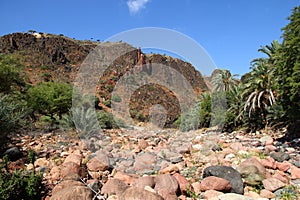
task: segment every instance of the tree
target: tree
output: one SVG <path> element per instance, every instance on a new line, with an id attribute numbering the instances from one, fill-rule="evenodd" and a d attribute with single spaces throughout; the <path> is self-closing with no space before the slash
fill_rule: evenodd
<path id="1" fill-rule="evenodd" d="M 223 70 L 218 70 L 216 74 L 212 76 L 212 82 L 214 90 L 214 91 L 221 92 L 228 92 L 233 90 L 236 85 L 237 85 L 239 81 L 235 78 L 234 77 L 238 75 L 231 75 L 230 71 L 222 69 Z"/>
<path id="2" fill-rule="evenodd" d="M 24 79 L 21 74 L 20 71 L 20 67 L 21 69 L 22 65 L 17 59 L 12 56 L 14 55 L 8 55 L 0 54 L 0 92 L 5 93 L 10 93 L 10 92 L 18 87 L 26 85 L 25 84 Z"/>
<path id="3" fill-rule="evenodd" d="M 29 89 L 27 93 L 27 100 L 29 105 L 30 105 L 34 112 L 49 116 L 53 119 L 54 119 L 54 115 L 56 114 L 61 118 L 63 113 L 67 113 L 71 107 L 72 105 L 72 89 L 71 85 L 66 83 L 52 82 L 45 82 L 40 84 Z"/>
<path id="4" fill-rule="evenodd" d="M 246 112 L 248 112 L 248 118 L 261 118 L 261 123 L 267 125 L 266 120 L 266 116 L 268 107 L 273 105 L 276 102 L 274 94 L 274 68 L 271 68 L 268 64 L 268 59 L 264 58 L 253 60 L 252 65 L 252 70 L 249 75 L 246 79 L 244 85 L 244 91 L 242 94 L 245 101 L 244 110 Z M 257 128 L 259 126 L 254 126 Z"/>
<path id="5" fill-rule="evenodd" d="M 279 58 L 277 61 L 275 69 L 275 75 L 278 79 L 277 84 L 278 95 L 278 99 L 283 108 L 286 112 L 287 116 L 289 122 L 293 122 L 300 118 L 300 6 L 294 8 L 292 13 L 290 17 L 288 17 L 289 23 L 283 29 L 283 42 L 282 47 L 279 53 Z"/>

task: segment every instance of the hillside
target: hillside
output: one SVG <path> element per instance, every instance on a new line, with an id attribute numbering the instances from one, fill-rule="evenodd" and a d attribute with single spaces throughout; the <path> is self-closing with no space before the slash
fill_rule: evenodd
<path id="1" fill-rule="evenodd" d="M 57 81 L 70 83 L 74 82 L 81 65 L 89 53 L 100 43 L 91 41 L 81 41 L 69 38 L 62 35 L 57 35 L 41 33 L 14 33 L 0 37 L 0 54 L 12 54 L 22 61 L 26 67 L 23 70 L 28 77 L 28 83 L 34 85 L 41 82 L 50 81 Z M 125 54 L 118 58 L 106 69 L 98 84 L 96 96 L 99 98 L 101 107 L 109 111 L 111 94 L 116 84 L 124 75 L 128 71 L 138 66 L 144 71 L 155 64 L 161 65 L 166 67 L 170 67 L 178 72 L 187 80 L 192 87 L 197 96 L 208 89 L 200 72 L 195 69 L 192 65 L 179 59 L 164 55 L 156 54 L 145 55 L 139 48 Z M 139 113 L 139 121 L 147 121 L 149 114 L 148 110 L 152 105 L 161 104 L 168 112 L 166 126 L 170 126 L 178 117 L 180 112 L 180 107 L 176 98 L 176 94 L 172 93 L 169 89 L 158 84 L 154 84 L 139 88 L 137 92 L 140 95 L 133 95 L 130 101 L 131 110 L 135 110 L 131 116 L 137 119 L 137 113 Z M 121 45 L 129 45 L 125 43 Z"/>

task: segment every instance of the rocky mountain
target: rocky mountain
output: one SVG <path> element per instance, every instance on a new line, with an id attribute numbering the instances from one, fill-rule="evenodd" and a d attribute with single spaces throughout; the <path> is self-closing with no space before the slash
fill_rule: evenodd
<path id="1" fill-rule="evenodd" d="M 26 67 L 23 69 L 27 76 L 29 84 L 35 84 L 45 81 L 59 81 L 73 83 L 79 70 L 81 65 L 89 54 L 101 42 L 86 41 L 82 41 L 69 38 L 62 35 L 57 35 L 41 33 L 14 33 L 0 37 L 0 53 L 8 54 L 12 54 L 22 61 Z M 164 55 L 156 54 L 145 55 L 140 48 L 133 48 L 133 50 L 117 58 L 108 66 L 103 74 L 99 79 L 96 96 L 99 98 L 101 107 L 107 110 L 110 110 L 111 95 L 118 81 L 123 78 L 130 71 L 136 71 L 143 72 L 147 75 L 151 75 L 152 69 L 156 64 L 164 67 L 164 69 L 171 69 L 182 76 L 191 86 L 196 96 L 209 89 L 208 88 L 200 72 L 195 69 L 191 64 L 176 58 Z M 159 104 L 163 106 L 167 112 L 167 117 L 166 125 L 169 126 L 176 120 L 181 112 L 179 102 L 176 95 L 171 89 L 158 84 L 147 84 L 137 89 L 133 94 L 130 100 L 131 117 L 143 121 L 149 120 L 149 108 L 154 105 Z M 121 45 L 128 45 L 125 42 Z M 167 77 L 160 77 L 161 80 Z"/>

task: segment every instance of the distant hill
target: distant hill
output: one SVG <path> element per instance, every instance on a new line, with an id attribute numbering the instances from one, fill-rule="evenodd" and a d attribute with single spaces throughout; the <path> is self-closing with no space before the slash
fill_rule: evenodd
<path id="1" fill-rule="evenodd" d="M 59 81 L 71 83 L 75 80 L 78 71 L 81 65 L 87 56 L 100 42 L 90 41 L 82 41 L 69 38 L 62 35 L 57 35 L 41 33 L 14 33 L 0 37 L 0 53 L 5 54 L 12 54 L 24 63 L 25 66 L 24 71 L 28 77 L 28 83 L 34 85 L 41 82 L 48 81 Z M 99 81 L 97 89 L 97 96 L 100 102 L 100 106 L 104 109 L 109 110 L 109 105 L 111 94 L 115 85 L 118 81 L 128 70 L 133 68 L 138 65 L 144 67 L 154 64 L 159 64 L 170 67 L 180 73 L 190 84 L 194 90 L 195 94 L 198 95 L 207 90 L 208 88 L 200 72 L 195 69 L 191 64 L 176 58 L 164 55 L 156 54 L 152 54 L 146 55 L 139 49 L 134 48 L 134 50 L 123 55 L 115 60 L 107 69 Z M 175 94 L 167 88 L 156 84 L 151 84 L 139 88 L 132 96 L 130 101 L 131 115 L 135 118 L 141 121 L 147 121 L 149 114 L 147 110 L 151 106 L 155 104 L 161 104 L 168 111 L 168 115 L 166 125 L 168 126 L 174 122 L 178 117 L 180 113 L 180 106 Z M 124 42 L 123 45 L 129 45 Z"/>

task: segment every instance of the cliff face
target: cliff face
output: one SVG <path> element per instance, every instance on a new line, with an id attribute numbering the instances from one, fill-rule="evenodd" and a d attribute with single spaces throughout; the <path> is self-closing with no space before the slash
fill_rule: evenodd
<path id="1" fill-rule="evenodd" d="M 14 33 L 0 37 L 0 53 L 14 55 L 23 62 L 25 66 L 24 71 L 27 74 L 30 84 L 36 84 L 45 81 L 60 81 L 72 83 L 75 79 L 77 73 L 82 63 L 89 53 L 96 47 L 99 42 L 85 41 L 81 41 L 61 36 L 49 34 L 42 34 Z M 142 53 L 140 49 L 136 49 L 123 55 L 116 59 L 105 71 L 103 75 L 99 79 L 96 96 L 98 96 L 102 107 L 109 110 L 109 100 L 116 84 L 129 70 L 136 69 L 150 73 L 152 64 L 158 64 L 172 68 L 181 74 L 189 83 L 197 96 L 208 89 L 201 74 L 190 64 L 179 59 L 168 56 L 164 56 L 159 54 L 153 54 L 147 55 Z M 132 112 L 131 116 L 142 121 L 148 121 L 149 109 L 152 105 L 161 104 L 167 112 L 166 123 L 170 125 L 180 115 L 180 109 L 178 101 L 175 94 L 167 88 L 163 87 L 158 84 L 152 84 L 141 87 L 135 92 L 130 99 L 130 105 Z M 141 113 L 138 117 L 136 113 Z"/>
<path id="2" fill-rule="evenodd" d="M 9 54 L 13 54 L 24 63 L 27 68 L 25 70 L 29 78 L 30 82 L 34 84 L 41 81 L 58 80 L 66 82 L 71 82 L 74 78 L 82 62 L 88 54 L 96 45 L 92 43 L 86 43 L 78 41 L 62 36 L 47 34 L 42 34 L 14 33 L 0 37 L 0 53 Z"/>

